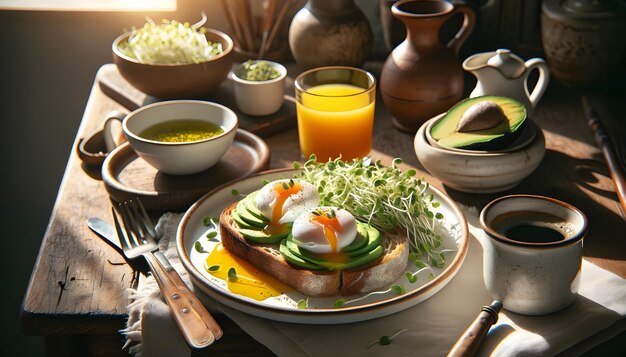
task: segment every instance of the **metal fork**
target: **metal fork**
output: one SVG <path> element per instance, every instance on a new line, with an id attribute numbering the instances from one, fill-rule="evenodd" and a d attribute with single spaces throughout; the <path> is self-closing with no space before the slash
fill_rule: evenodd
<path id="1" fill-rule="evenodd" d="M 157 233 L 142 203 L 137 198 L 137 204 L 132 200 L 119 204 L 118 208 L 123 224 L 123 228 L 119 221 L 116 209 L 112 208 L 113 217 L 118 237 L 124 253 L 128 259 L 134 259 L 143 256 L 146 260 L 151 271 L 157 282 L 175 320 L 188 344 L 195 349 L 207 347 L 222 336 L 223 332 L 218 324 L 202 304 L 186 285 L 163 253 L 159 251 L 155 240 Z"/>

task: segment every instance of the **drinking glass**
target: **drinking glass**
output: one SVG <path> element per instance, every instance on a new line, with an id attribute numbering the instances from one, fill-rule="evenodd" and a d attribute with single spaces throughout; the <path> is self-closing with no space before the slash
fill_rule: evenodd
<path id="1" fill-rule="evenodd" d="M 323 162 L 341 157 L 342 160 L 348 161 L 354 159 L 368 159 L 372 148 L 376 80 L 374 76 L 366 71 L 356 68 L 336 66 L 317 68 L 304 72 L 295 79 L 295 88 L 297 104 L 297 115 L 300 147 L 304 159 L 308 159 L 311 154 L 315 154 L 319 162 Z"/>

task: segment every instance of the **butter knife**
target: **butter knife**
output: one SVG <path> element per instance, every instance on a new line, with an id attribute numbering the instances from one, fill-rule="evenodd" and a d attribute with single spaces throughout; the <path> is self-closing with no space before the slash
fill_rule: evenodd
<path id="1" fill-rule="evenodd" d="M 119 240 L 117 237 L 117 233 L 113 225 L 98 218 L 92 217 L 87 220 L 87 224 L 90 229 L 100 237 L 106 241 L 119 251 L 122 252 L 122 248 L 120 247 Z"/>

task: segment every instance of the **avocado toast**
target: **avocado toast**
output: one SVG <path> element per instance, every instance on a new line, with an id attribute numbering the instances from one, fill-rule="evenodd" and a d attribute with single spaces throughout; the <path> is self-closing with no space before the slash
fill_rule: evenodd
<path id="1" fill-rule="evenodd" d="M 317 253 L 306 248 L 306 245 L 294 238 L 292 221 L 282 225 L 285 229 L 268 230 L 272 220 L 262 214 L 254 204 L 260 191 L 255 191 L 240 201 L 232 204 L 223 211 L 220 217 L 220 232 L 223 246 L 237 256 L 246 260 L 257 268 L 269 274 L 307 296 L 318 297 L 338 295 L 352 295 L 386 288 L 406 270 L 408 260 L 409 246 L 406 236 L 387 232 L 383 233 L 366 223 L 356 222 L 356 235 L 336 253 Z M 327 208 L 316 208 L 309 211 L 314 221 L 317 216 L 321 216 L 327 221 L 334 219 L 335 209 Z M 298 220 L 307 220 L 306 216 Z"/>

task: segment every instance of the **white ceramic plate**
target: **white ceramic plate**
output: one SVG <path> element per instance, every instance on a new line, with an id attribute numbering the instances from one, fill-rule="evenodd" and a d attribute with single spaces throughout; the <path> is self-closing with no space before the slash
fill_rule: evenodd
<path id="1" fill-rule="evenodd" d="M 216 243 L 206 238 L 206 234 L 213 229 L 204 225 L 203 218 L 208 215 L 213 217 L 218 216 L 225 207 L 238 199 L 230 193 L 234 188 L 245 195 L 263 186 L 263 180 L 274 180 L 293 177 L 294 170 L 276 170 L 241 179 L 225 185 L 208 193 L 191 206 L 182 219 L 177 232 L 177 248 L 183 264 L 190 274 L 194 283 L 215 300 L 237 310 L 261 317 L 286 322 L 316 324 L 334 324 L 361 321 L 385 316 L 408 308 L 429 298 L 446 285 L 459 270 L 467 252 L 469 241 L 467 223 L 461 211 L 451 199 L 436 189 L 429 188 L 441 205 L 437 210 L 443 214 L 446 224 L 439 229 L 443 237 L 441 250 L 445 248 L 452 250 L 446 254 L 445 265 L 441 268 L 432 268 L 433 277 L 429 277 L 430 271 L 424 271 L 418 275 L 418 282 L 410 283 L 403 273 L 394 284 L 403 284 L 407 292 L 401 295 L 392 291 L 384 294 L 377 294 L 353 303 L 349 301 L 360 296 L 317 298 L 308 298 L 308 309 L 297 309 L 297 301 L 307 297 L 295 291 L 261 301 L 256 300 L 230 292 L 227 287 L 226 282 L 208 273 L 204 267 L 208 253 L 199 253 L 194 247 L 195 242 L 200 241 L 205 250 L 210 252 Z M 336 308 L 332 306 L 339 297 L 347 301 L 343 307 Z M 407 264 L 407 271 L 417 271 L 413 264 Z"/>

